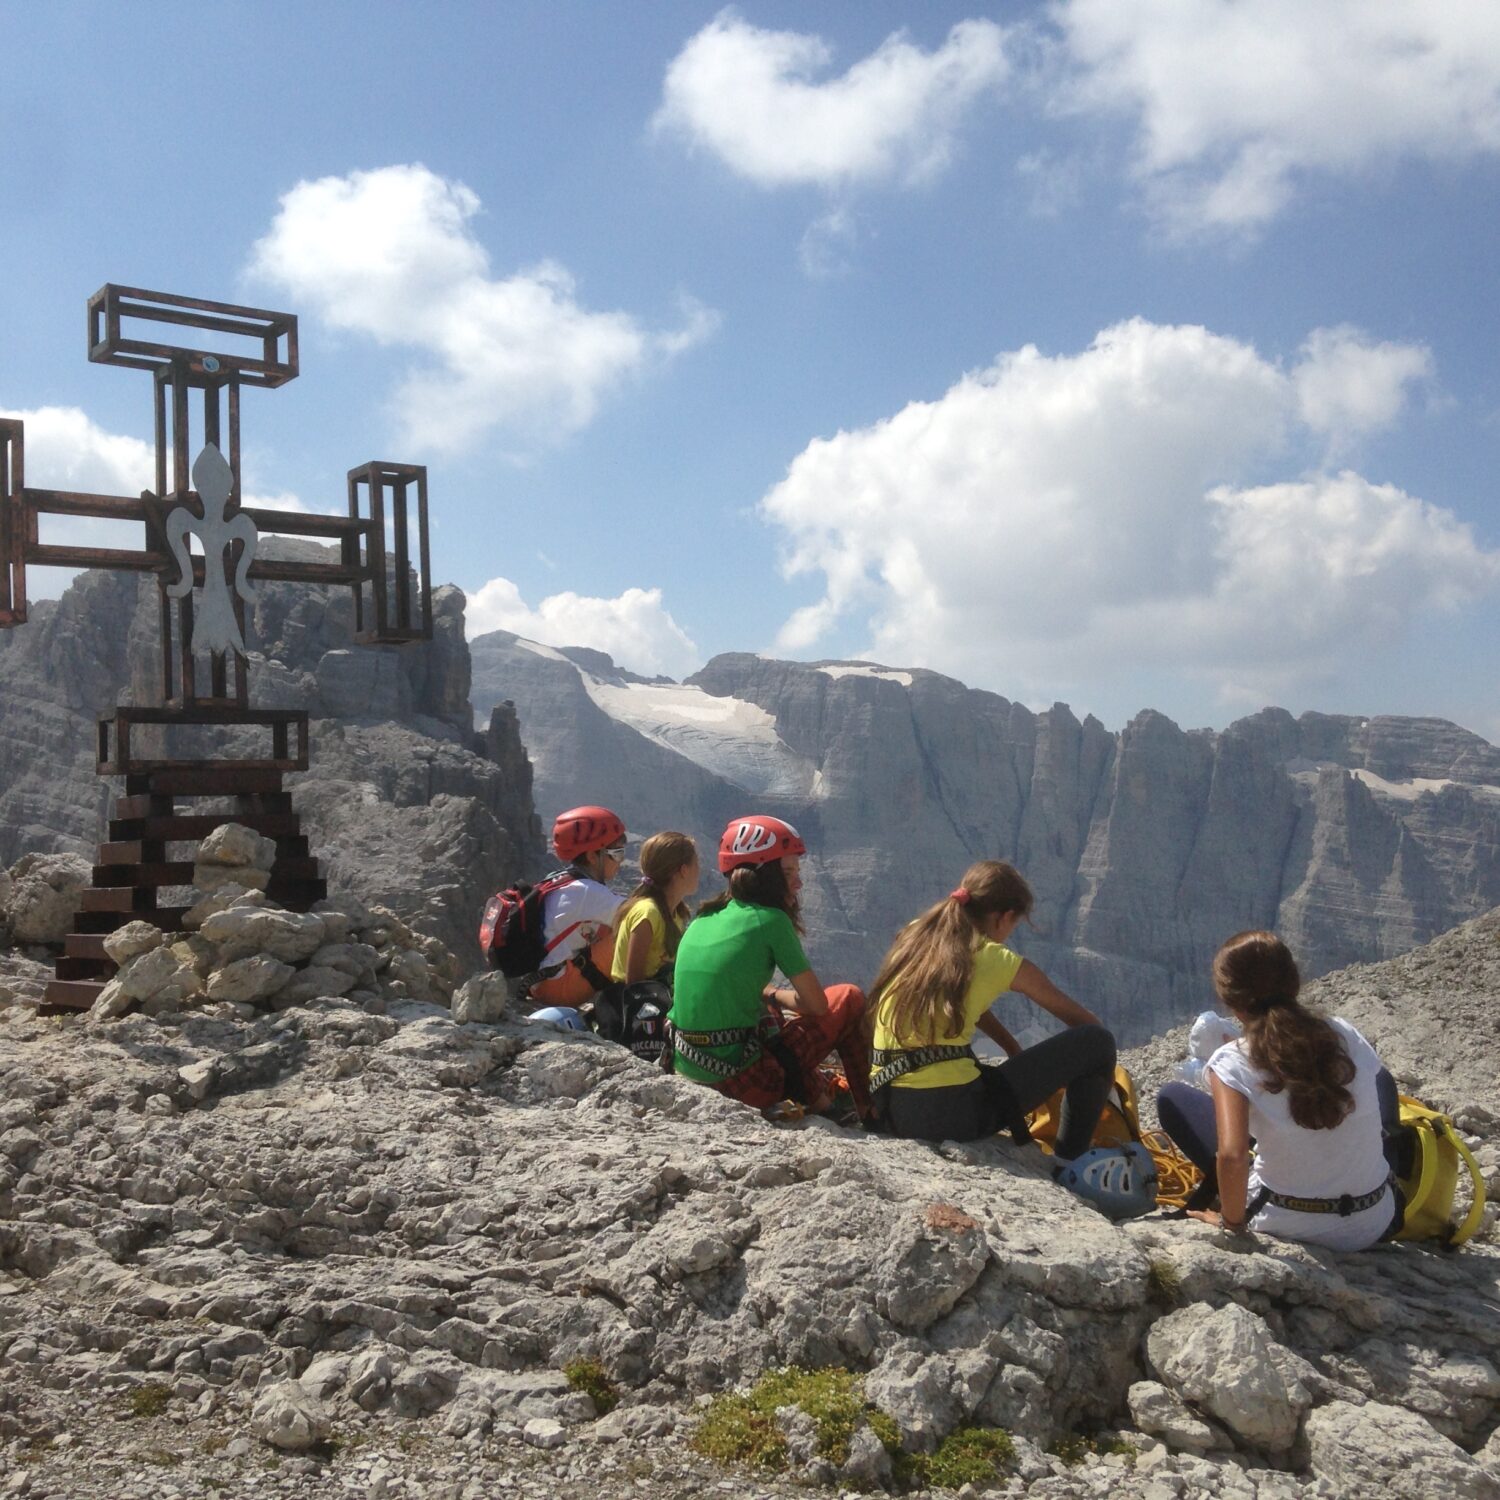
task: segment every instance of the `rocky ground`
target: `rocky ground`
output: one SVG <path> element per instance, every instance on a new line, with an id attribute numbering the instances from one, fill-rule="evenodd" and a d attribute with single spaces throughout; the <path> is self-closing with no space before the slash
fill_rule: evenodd
<path id="1" fill-rule="evenodd" d="M 935 1148 L 852 1133 L 815 1119 L 784 1128 L 598 1040 L 506 1016 L 502 984 L 476 978 L 445 1003 L 446 961 L 386 915 L 347 905 L 290 921 L 228 885 L 207 906 L 193 939 L 134 952 L 92 1016 L 38 1017 L 20 958 L 0 978 L 0 1495 L 97 1500 L 319 1495 L 470 1500 L 494 1496 L 793 1496 L 816 1479 L 832 1494 L 886 1483 L 884 1450 L 861 1425 L 841 1469 L 797 1443 L 798 1417 L 781 1416 L 794 1469 L 782 1476 L 716 1468 L 688 1445 L 705 1401 L 786 1365 L 849 1367 L 916 1450 L 967 1424 L 1001 1425 L 1017 1437 L 1017 1456 L 983 1493 L 1103 1497 L 1500 1496 L 1500 1249 L 1389 1246 L 1349 1257 L 1152 1218 L 1118 1228 L 1049 1183 L 1040 1153 L 1001 1142 Z M 1495 928 L 1482 922 L 1442 940 L 1453 976 L 1486 963 Z M 609 1413 L 563 1372 L 581 1358 L 599 1362 L 621 1399 Z M 1082 1433 L 1097 1441 L 1071 1465 L 1047 1450 Z M 1378 978 L 1339 996 L 1342 1012 L 1378 992 Z"/>

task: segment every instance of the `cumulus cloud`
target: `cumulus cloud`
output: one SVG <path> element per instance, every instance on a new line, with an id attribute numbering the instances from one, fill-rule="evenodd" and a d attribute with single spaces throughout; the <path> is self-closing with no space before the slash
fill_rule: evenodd
<path id="1" fill-rule="evenodd" d="M 1155 204 L 1178 230 L 1250 230 L 1275 217 L 1311 173 L 1360 173 L 1398 160 L 1460 160 L 1500 150 L 1500 14 L 1493 6 L 1429 0 L 1418 3 L 1360 0 L 1256 0 L 1062 0 L 1052 9 L 1072 73 L 1060 99 L 1074 110 L 1126 114 L 1138 122 L 1134 169 Z"/>
<path id="2" fill-rule="evenodd" d="M 1008 75 L 1003 28 L 987 20 L 967 20 L 953 27 L 942 46 L 926 52 L 898 32 L 840 75 L 826 76 L 833 62 L 832 50 L 819 35 L 757 28 L 727 9 L 689 40 L 668 67 L 655 126 L 715 155 L 734 172 L 765 188 L 812 184 L 834 188 L 886 180 L 917 181 L 938 173 L 948 163 L 961 120 L 976 101 Z"/>
<path id="3" fill-rule="evenodd" d="M 777 643 L 782 650 L 808 651 L 837 626 L 865 630 L 875 659 L 935 667 L 974 681 L 1036 686 L 1154 668 L 1286 687 L 1315 677 L 1351 646 L 1391 640 L 1421 611 L 1454 607 L 1500 586 L 1500 553 L 1485 552 L 1453 514 L 1348 471 L 1267 483 L 1267 475 L 1350 411 L 1308 397 L 1328 363 L 1341 364 L 1352 389 L 1378 393 L 1353 401 L 1354 415 L 1367 426 L 1395 414 L 1404 376 L 1427 364 L 1345 328 L 1313 334 L 1300 364 L 1287 371 L 1243 343 L 1196 327 L 1159 326 L 1137 319 L 1106 330 L 1081 354 L 1049 357 L 1028 346 L 961 380 L 937 401 L 914 403 L 874 426 L 810 443 L 761 503 L 761 515 L 784 534 L 786 572 L 821 576 L 822 597 L 788 618 Z"/>
<path id="4" fill-rule="evenodd" d="M 500 628 L 548 646 L 586 646 L 609 654 L 618 665 L 645 675 L 662 674 L 679 678 L 692 672 L 702 661 L 697 647 L 663 606 L 661 589 L 629 588 L 614 598 L 589 597 L 566 591 L 545 597 L 534 609 L 525 603 L 515 583 L 499 576 L 468 596 L 466 619 L 469 638 Z"/>
<path id="5" fill-rule="evenodd" d="M 134 437 L 108 432 L 77 407 L 44 407 L 28 410 L 0 410 L 0 415 L 24 421 L 26 481 L 30 488 L 128 496 L 135 496 L 155 485 L 154 445 Z M 145 545 L 141 524 L 78 517 L 42 516 L 39 522 L 39 539 L 46 544 L 136 549 Z M 35 598 L 58 597 L 79 570 L 47 567 L 29 570 L 28 593 Z M 243 504 L 306 514 L 309 509 L 296 494 L 286 491 L 265 494 L 246 491 Z"/>
<path id="6" fill-rule="evenodd" d="M 1409 385 L 1433 379 L 1435 362 L 1426 346 L 1372 341 L 1358 329 L 1343 324 L 1338 328 L 1316 330 L 1303 345 L 1302 358 L 1294 373 L 1300 417 L 1309 427 L 1325 433 L 1341 444 L 1392 421 L 1406 403 Z"/>
<path id="7" fill-rule="evenodd" d="M 688 300 L 679 327 L 655 332 L 624 311 L 592 311 L 582 304 L 571 273 L 552 260 L 497 278 L 471 224 L 482 204 L 469 188 L 413 163 L 300 182 L 284 196 L 269 232 L 253 247 L 250 272 L 314 308 L 331 326 L 416 352 L 426 361 L 410 369 L 393 401 L 404 443 L 421 449 L 462 450 L 499 428 L 524 447 L 558 440 L 590 423 L 604 398 L 634 375 L 695 345 L 714 330 L 716 315 Z"/>

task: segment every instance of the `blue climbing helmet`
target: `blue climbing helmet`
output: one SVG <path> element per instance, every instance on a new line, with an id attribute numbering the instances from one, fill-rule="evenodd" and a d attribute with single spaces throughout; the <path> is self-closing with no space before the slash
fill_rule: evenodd
<path id="1" fill-rule="evenodd" d="M 1055 1180 L 1112 1219 L 1118 1221 L 1139 1217 L 1156 1209 L 1158 1177 L 1156 1165 L 1149 1151 L 1140 1143 L 1132 1142 L 1123 1145 L 1093 1148 L 1073 1160 L 1058 1163 L 1054 1170 Z"/>

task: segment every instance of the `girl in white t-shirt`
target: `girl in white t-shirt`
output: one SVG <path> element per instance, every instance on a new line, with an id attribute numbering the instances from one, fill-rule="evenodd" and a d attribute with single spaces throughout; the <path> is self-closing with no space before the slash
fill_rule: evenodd
<path id="1" fill-rule="evenodd" d="M 1395 1121 L 1395 1084 L 1366 1039 L 1346 1020 L 1323 1020 L 1299 1004 L 1300 975 L 1288 947 L 1271 932 L 1247 930 L 1227 940 L 1214 958 L 1213 979 L 1220 1000 L 1242 1024 L 1243 1036 L 1219 1048 L 1206 1064 L 1212 1097 L 1181 1082 L 1164 1087 L 1157 1110 L 1163 1126 L 1212 1183 L 1216 1177 L 1221 1210 L 1192 1210 L 1192 1216 L 1237 1233 L 1253 1231 L 1341 1249 L 1363 1249 L 1387 1235 L 1398 1213 L 1393 1179 L 1383 1151 L 1383 1124 Z"/>

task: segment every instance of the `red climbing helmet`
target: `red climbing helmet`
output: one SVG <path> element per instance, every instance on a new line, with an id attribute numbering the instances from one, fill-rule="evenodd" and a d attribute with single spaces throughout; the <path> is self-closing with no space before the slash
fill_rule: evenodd
<path id="1" fill-rule="evenodd" d="M 749 815 L 733 819 L 728 824 L 720 841 L 718 861 L 720 873 L 727 874 L 739 866 L 766 864 L 789 855 L 799 856 L 806 853 L 806 845 L 794 827 L 780 819 L 765 815 Z"/>
<path id="2" fill-rule="evenodd" d="M 554 822 L 552 834 L 553 847 L 558 857 L 570 864 L 590 852 L 623 844 L 626 838 L 625 825 L 615 813 L 603 806 L 580 806 L 559 814 Z"/>

